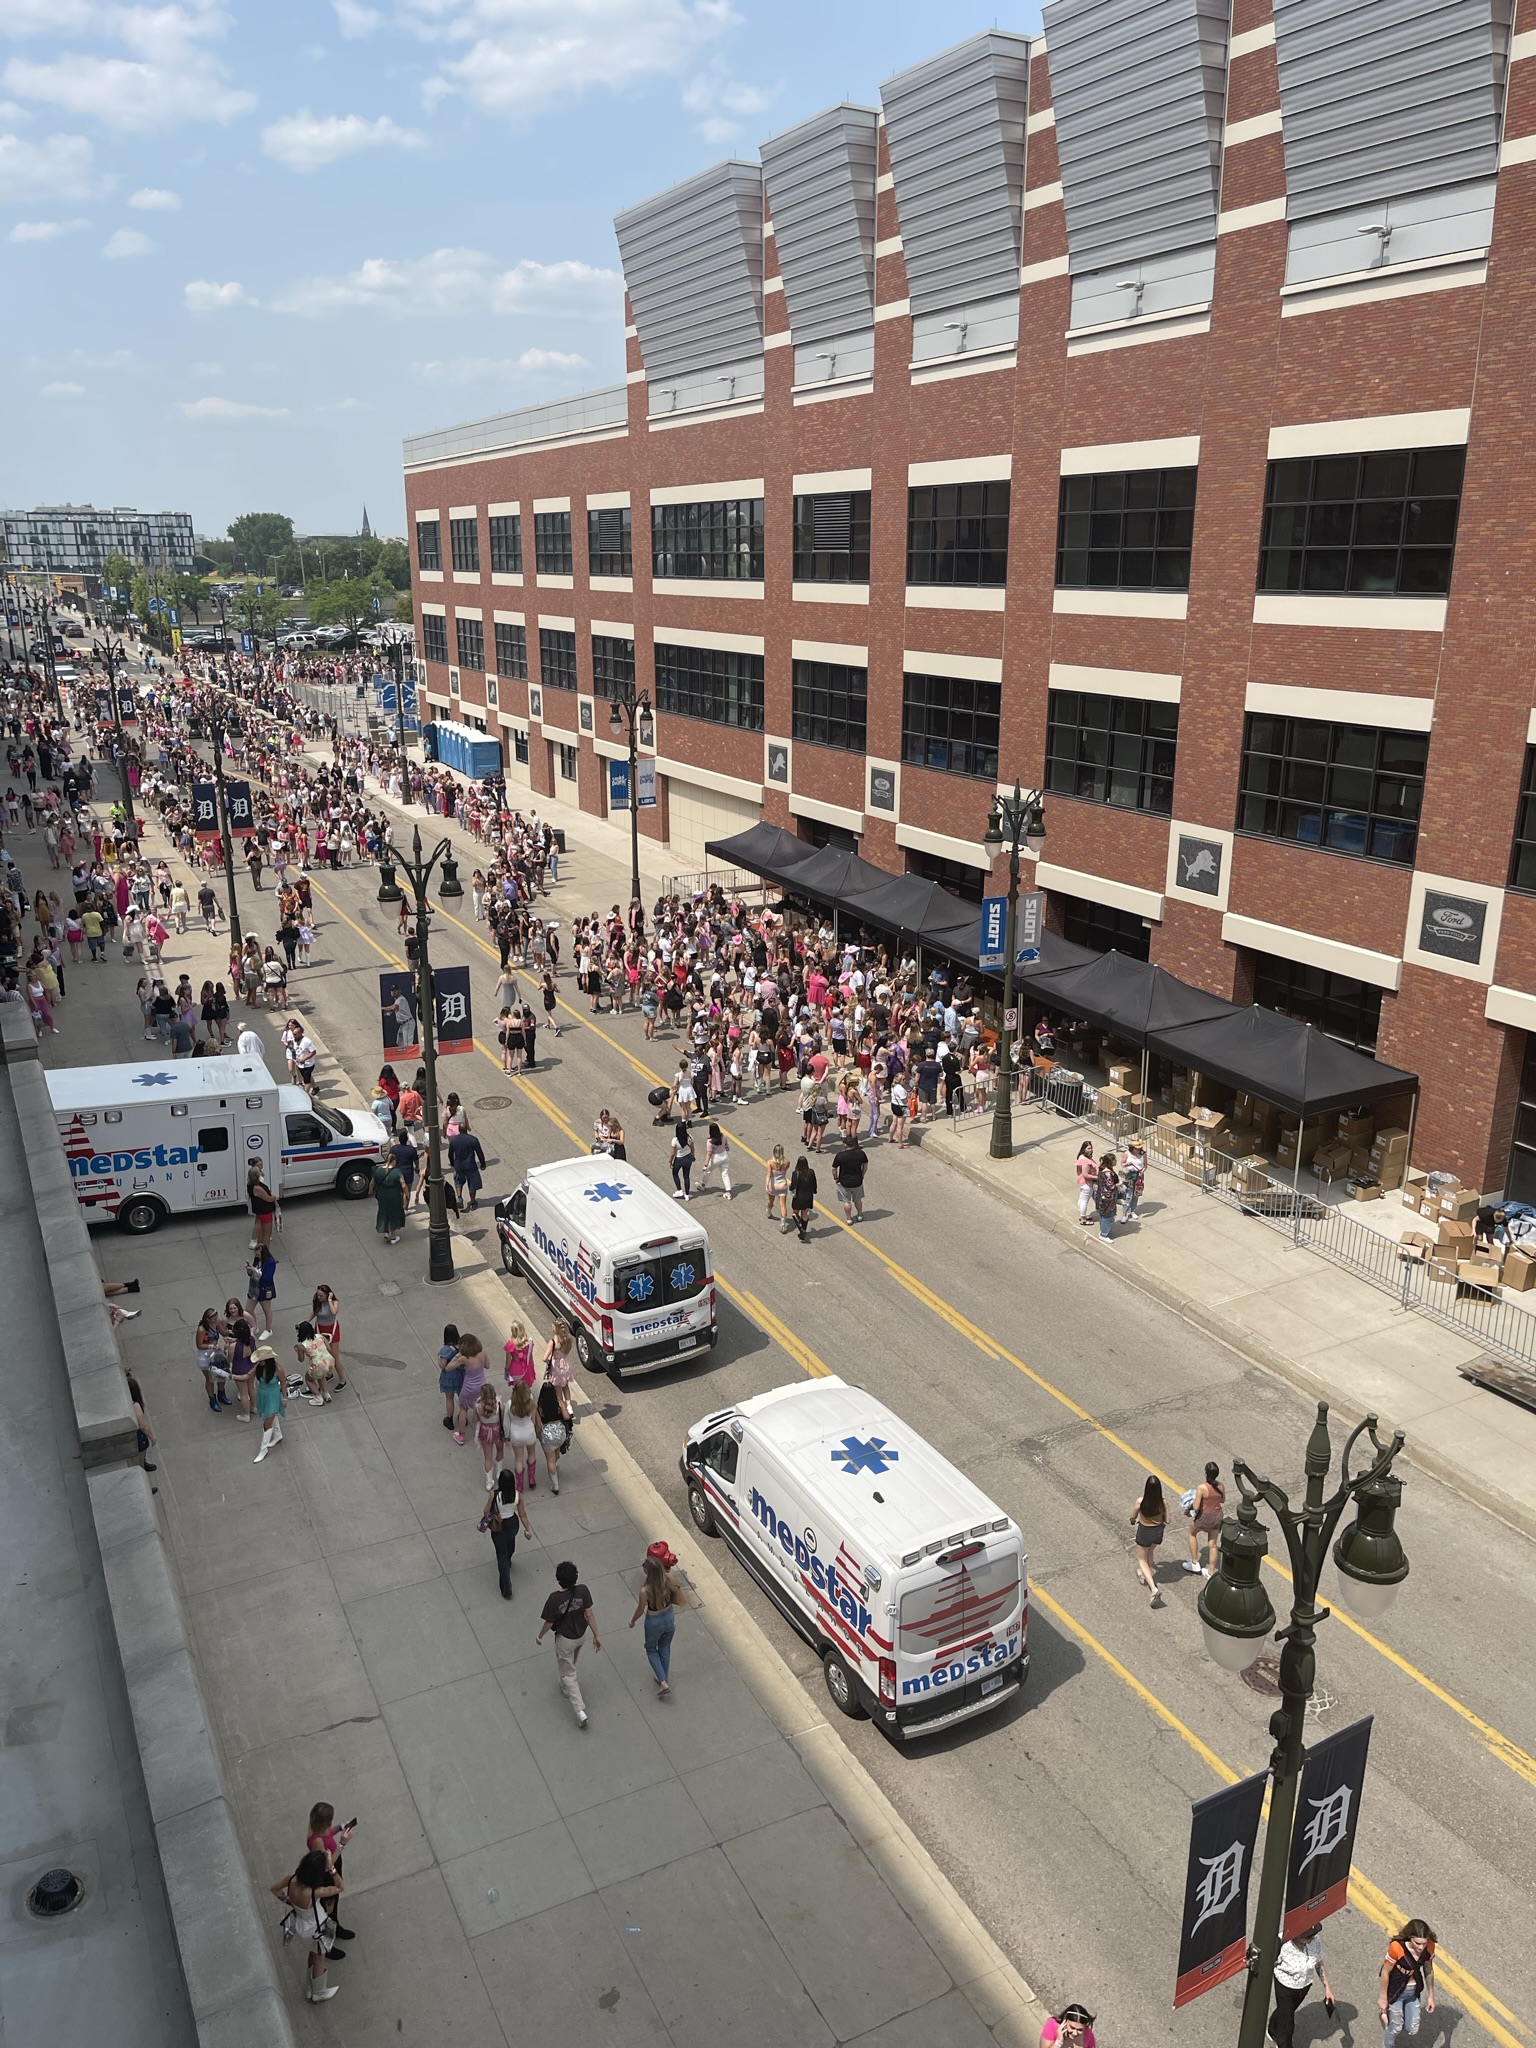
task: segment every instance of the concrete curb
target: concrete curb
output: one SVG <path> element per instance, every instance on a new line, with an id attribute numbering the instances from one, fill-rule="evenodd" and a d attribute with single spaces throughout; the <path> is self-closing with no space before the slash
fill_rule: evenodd
<path id="1" fill-rule="evenodd" d="M 707 1604 L 725 1648 L 755 1698 L 796 1751 L 808 1772 L 1001 2048 L 1035 2048 L 1046 2015 L 1044 2007 L 830 1723 L 821 1714 L 685 1524 L 600 1415 L 589 1405 L 581 1417 L 578 1441 L 634 1524 L 671 1544 Z M 492 1271 L 467 1276 L 467 1289 L 494 1328 L 506 1320 L 511 1300 Z"/>
<path id="2" fill-rule="evenodd" d="M 1366 1412 L 1348 1389 L 1326 1380 L 1240 1322 L 1125 1260 L 1115 1267 L 1116 1276 L 1252 1362 L 1278 1376 L 1312 1399 L 1327 1401 L 1334 1416 L 1353 1427 Z M 932 1146 L 935 1158 L 1025 1216 L 1084 1258 L 1094 1256 L 1075 1221 L 993 1176 L 946 1133 L 932 1127 L 922 1149 Z M 1400 1457 L 1530 1538 L 1536 1538 L 1536 1509 L 1513 1498 L 1464 1465 L 1443 1456 L 1411 1435 Z"/>

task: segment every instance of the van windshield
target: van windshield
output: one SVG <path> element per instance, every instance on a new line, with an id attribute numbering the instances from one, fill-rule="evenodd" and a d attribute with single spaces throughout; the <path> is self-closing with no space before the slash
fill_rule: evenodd
<path id="1" fill-rule="evenodd" d="M 1020 1598 L 1020 1556 L 1016 1548 L 991 1557 L 979 1551 L 902 1596 L 899 1621 L 899 1648 L 903 1653 L 924 1658 L 953 1654 L 1002 1630 L 1017 1612 Z"/>
<path id="2" fill-rule="evenodd" d="M 631 1314 L 692 1299 L 700 1293 L 708 1275 L 709 1263 L 704 1244 L 682 1244 L 655 1258 L 625 1261 L 614 1270 L 615 1295 L 620 1309 Z"/>
<path id="3" fill-rule="evenodd" d="M 316 1113 L 342 1136 L 352 1136 L 354 1128 L 351 1120 L 344 1111 L 327 1103 L 322 1109 L 317 1105 Z"/>

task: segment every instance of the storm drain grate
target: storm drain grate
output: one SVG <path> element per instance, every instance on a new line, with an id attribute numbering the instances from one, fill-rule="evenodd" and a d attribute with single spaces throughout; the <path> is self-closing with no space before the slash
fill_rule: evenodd
<path id="1" fill-rule="evenodd" d="M 67 1868 L 59 1867 L 45 1873 L 29 1890 L 27 1904 L 30 1912 L 40 1919 L 54 1919 L 68 1913 L 81 1903 L 84 1896 L 84 1888 L 79 1878 Z"/>

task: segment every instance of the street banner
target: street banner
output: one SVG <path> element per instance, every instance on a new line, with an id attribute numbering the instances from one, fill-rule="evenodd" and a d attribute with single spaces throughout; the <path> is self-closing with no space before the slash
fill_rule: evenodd
<path id="1" fill-rule="evenodd" d="M 656 786 L 656 765 L 653 757 L 641 757 L 638 762 L 638 787 L 637 808 L 655 808 L 657 801 Z"/>
<path id="2" fill-rule="evenodd" d="M 173 625 L 171 636 L 173 652 L 181 652 L 183 642 L 180 628 Z"/>
<path id="3" fill-rule="evenodd" d="M 419 1058 L 419 1034 L 417 1024 L 416 975 L 408 971 L 393 970 L 380 972 L 379 979 L 383 1053 L 386 1060 Z"/>
<path id="4" fill-rule="evenodd" d="M 118 695 L 119 718 L 124 725 L 138 723 L 138 706 L 136 694 L 132 686 L 118 685 Z"/>
<path id="5" fill-rule="evenodd" d="M 193 781 L 194 832 L 200 840 L 218 839 L 220 835 L 217 808 L 216 783 L 210 782 Z"/>
<path id="6" fill-rule="evenodd" d="M 978 962 L 980 970 L 1001 971 L 1005 964 L 1007 899 L 1003 896 L 985 897 L 981 904 L 981 933 Z"/>
<path id="7" fill-rule="evenodd" d="M 102 687 L 94 690 L 95 716 L 100 724 L 109 724 L 112 720 L 112 695 L 109 689 Z"/>
<path id="8" fill-rule="evenodd" d="M 1019 894 L 1017 901 L 1016 946 L 1015 965 L 1030 964 L 1039 958 L 1040 944 L 1044 913 L 1044 894 L 1039 891 L 1026 891 Z"/>
<path id="9" fill-rule="evenodd" d="M 1288 1863 L 1283 1935 L 1288 1940 L 1340 1909 L 1346 1902 L 1354 1843 L 1373 1718 L 1367 1717 L 1308 1749 L 1301 1779 Z"/>
<path id="10" fill-rule="evenodd" d="M 610 758 L 608 765 L 609 775 L 609 811 L 627 812 L 630 804 L 629 775 L 629 761 Z"/>
<path id="11" fill-rule="evenodd" d="M 432 977 L 438 1052 L 446 1054 L 466 1053 L 474 1051 L 470 968 L 463 966 L 435 970 Z"/>
<path id="12" fill-rule="evenodd" d="M 1247 1896 L 1268 1775 L 1265 1771 L 1193 1803 L 1190 1841 L 1174 2001 L 1176 2010 L 1246 1969 L 1247 1958 Z"/>
<path id="13" fill-rule="evenodd" d="M 254 831 L 254 815 L 249 782 L 242 780 L 226 780 L 224 787 L 227 819 L 232 834 L 248 833 Z"/>

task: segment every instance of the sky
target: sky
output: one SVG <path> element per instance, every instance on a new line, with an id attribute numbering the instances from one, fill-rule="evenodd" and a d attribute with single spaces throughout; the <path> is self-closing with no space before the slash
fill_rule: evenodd
<path id="1" fill-rule="evenodd" d="M 302 532 L 356 531 L 365 505 L 375 532 L 403 532 L 402 436 L 619 381 L 623 377 L 622 284 L 611 222 L 619 210 L 843 99 L 878 106 L 878 81 L 985 27 L 1037 31 L 1039 14 L 953 0 L 941 11 L 913 0 L 454 0 L 142 0 L 0 0 L 0 381 L 0 502 L 11 508 L 68 501 L 190 511 L 198 533 L 217 538 L 242 511 L 287 511 Z"/>

